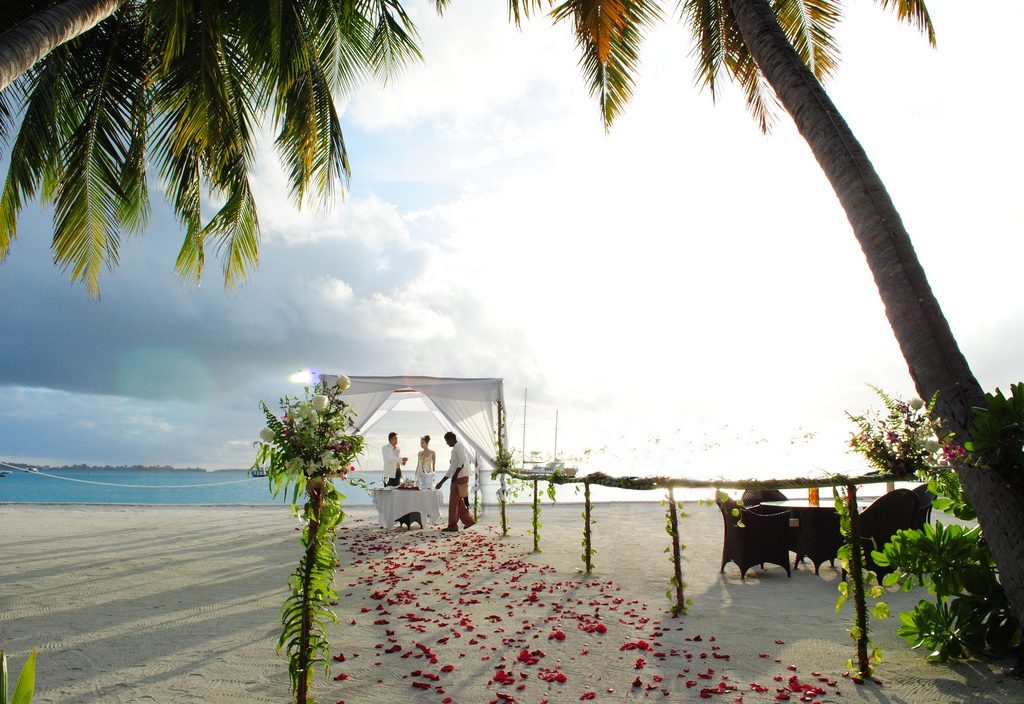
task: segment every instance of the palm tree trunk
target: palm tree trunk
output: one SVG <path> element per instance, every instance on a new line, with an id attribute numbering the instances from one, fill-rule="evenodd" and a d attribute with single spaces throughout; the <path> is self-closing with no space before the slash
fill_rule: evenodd
<path id="1" fill-rule="evenodd" d="M 784 34 L 766 0 L 731 0 L 731 12 L 753 57 L 795 123 L 833 187 L 866 257 L 891 325 L 920 396 L 926 398 L 939 391 L 938 412 L 944 424 L 961 442 L 968 439 L 973 407 L 983 405 L 984 394 L 962 354 L 926 278 L 907 231 L 884 186 L 857 140 L 820 84 L 801 61 Z M 957 469 L 961 482 L 975 510 L 999 568 L 1000 578 L 1019 623 L 1024 621 L 1024 485 L 1006 483 L 995 473 L 964 466 Z"/>
<path id="2" fill-rule="evenodd" d="M 0 35 L 0 90 L 2 90 L 34 64 L 63 43 L 87 31 L 112 14 L 123 4 L 124 0 L 65 0 L 65 2 L 47 9 L 12 27 Z"/>

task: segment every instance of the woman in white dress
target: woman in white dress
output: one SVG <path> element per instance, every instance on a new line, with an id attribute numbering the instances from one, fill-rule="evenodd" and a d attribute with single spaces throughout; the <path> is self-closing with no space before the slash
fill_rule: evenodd
<path id="1" fill-rule="evenodd" d="M 418 488 L 422 490 L 434 489 L 434 475 L 436 463 L 436 455 L 434 451 L 429 449 L 430 438 L 428 434 L 420 438 L 421 451 L 417 454 L 416 479 Z"/>

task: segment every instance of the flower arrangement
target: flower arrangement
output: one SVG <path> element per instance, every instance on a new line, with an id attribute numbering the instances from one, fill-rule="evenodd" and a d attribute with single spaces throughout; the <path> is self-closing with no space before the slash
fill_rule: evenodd
<path id="1" fill-rule="evenodd" d="M 342 374 L 335 385 L 328 388 L 318 384 L 311 396 L 307 387 L 304 397 L 296 398 L 285 396 L 280 403 L 282 413 L 279 417 L 274 415 L 265 403 L 260 403 L 268 424 L 260 432 L 261 445 L 253 469 L 267 471 L 275 496 L 283 486 L 293 485 L 297 490 L 310 480 L 315 488 L 323 487 L 326 479 L 333 477 L 345 478 L 354 468 L 353 461 L 363 448 L 363 438 L 354 433 L 353 412 L 340 396 L 351 382 Z"/>
<path id="2" fill-rule="evenodd" d="M 890 396 L 876 386 L 870 386 L 884 402 L 888 413 L 884 415 L 872 411 L 857 416 L 847 413 L 848 418 L 859 427 L 852 435 L 849 444 L 851 450 L 864 456 L 869 464 L 883 474 L 890 474 L 897 478 L 906 478 L 955 461 L 963 455 L 963 449 L 953 443 L 951 434 L 943 434 L 940 422 L 931 418 L 937 399 L 937 393 L 928 404 L 917 398 L 905 401 Z"/>
<path id="3" fill-rule="evenodd" d="M 317 385 L 312 396 L 308 387 L 301 398 L 284 397 L 280 403 L 282 413 L 279 417 L 261 402 L 267 425 L 261 432 L 253 472 L 266 472 L 274 496 L 291 488 L 292 513 L 297 513 L 300 493 L 304 499 L 301 515 L 304 525 L 301 537 L 304 553 L 296 570 L 289 579 L 291 593 L 282 606 L 282 632 L 277 645 L 278 652 L 287 651 L 293 695 L 297 704 L 306 704 L 313 675 L 318 666 L 325 671 L 331 656 L 323 620 L 338 621 L 330 606 L 339 599 L 333 583 L 336 563 L 335 530 L 344 518 L 341 502 L 344 498 L 329 480 L 334 477 L 345 478 L 354 469 L 352 462 L 363 449 L 364 439 L 354 432 L 353 411 L 340 397 L 351 382 L 342 374 L 334 386 Z"/>

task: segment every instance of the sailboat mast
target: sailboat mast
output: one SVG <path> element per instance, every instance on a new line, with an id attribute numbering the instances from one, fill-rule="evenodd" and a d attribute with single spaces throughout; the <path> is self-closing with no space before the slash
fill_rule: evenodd
<path id="1" fill-rule="evenodd" d="M 558 427 L 558 410 L 556 409 L 555 423 L 554 440 L 554 446 L 553 461 L 557 461 L 557 449 Z"/>

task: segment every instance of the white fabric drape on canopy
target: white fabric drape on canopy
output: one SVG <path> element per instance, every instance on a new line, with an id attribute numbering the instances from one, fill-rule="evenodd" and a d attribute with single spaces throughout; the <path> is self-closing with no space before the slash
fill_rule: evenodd
<path id="1" fill-rule="evenodd" d="M 478 466 L 481 461 L 494 468 L 496 464 L 497 433 L 496 408 L 499 402 L 503 403 L 503 380 L 499 378 L 450 378 L 407 376 L 387 377 L 350 377 L 351 384 L 342 397 L 356 412 L 356 424 L 358 432 L 365 433 L 405 397 L 419 396 L 443 426 L 452 430 L 475 451 Z M 319 378 L 326 384 L 336 384 L 337 375 L 322 374 Z"/>

